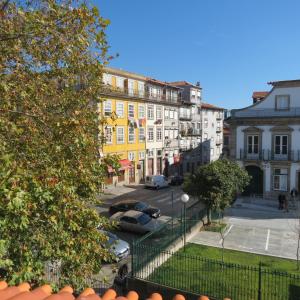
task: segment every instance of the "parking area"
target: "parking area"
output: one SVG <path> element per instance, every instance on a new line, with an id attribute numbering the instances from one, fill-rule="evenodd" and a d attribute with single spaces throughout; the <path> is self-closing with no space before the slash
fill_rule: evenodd
<path id="1" fill-rule="evenodd" d="M 225 219 L 227 226 L 224 233 L 225 239 L 224 246 L 228 249 L 238 250 L 243 251 L 292 259 L 296 259 L 297 247 L 297 233 L 299 230 L 299 220 L 295 211 L 291 211 L 287 213 L 277 210 L 273 207 L 247 207 L 231 208 L 226 212 Z M 201 231 L 189 242 L 217 247 L 221 247 L 222 240 L 220 233 L 205 231 Z"/>

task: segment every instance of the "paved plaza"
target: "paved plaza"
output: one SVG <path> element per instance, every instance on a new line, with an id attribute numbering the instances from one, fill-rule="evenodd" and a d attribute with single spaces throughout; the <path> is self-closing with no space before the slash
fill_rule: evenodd
<path id="1" fill-rule="evenodd" d="M 272 202 L 268 201 L 267 203 L 261 202 L 257 199 L 256 204 L 238 201 L 235 206 L 227 210 L 225 216 L 225 221 L 227 225 L 225 232 L 225 248 L 274 256 L 296 259 L 297 243 L 297 229 L 299 229 L 299 221 L 296 210 L 292 209 L 288 212 L 279 211 L 276 207 L 276 202 Z M 201 231 L 189 242 L 202 244 L 210 246 L 221 247 L 221 234 L 213 232 Z"/>

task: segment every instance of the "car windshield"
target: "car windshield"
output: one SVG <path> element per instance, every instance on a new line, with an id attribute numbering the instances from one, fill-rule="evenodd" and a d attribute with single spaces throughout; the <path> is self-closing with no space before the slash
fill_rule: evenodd
<path id="1" fill-rule="evenodd" d="M 118 241 L 118 237 L 115 235 L 109 232 L 106 232 L 106 233 L 108 237 L 108 242 L 109 244 L 113 244 L 117 239 Z"/>
<path id="2" fill-rule="evenodd" d="M 142 225 L 144 225 L 151 221 L 151 217 L 145 214 L 143 214 L 137 218 L 138 222 Z"/>
<path id="3" fill-rule="evenodd" d="M 142 202 L 138 202 L 135 206 L 136 211 L 137 210 L 141 210 L 140 211 L 144 210 L 148 208 L 148 205 L 147 204 Z"/>

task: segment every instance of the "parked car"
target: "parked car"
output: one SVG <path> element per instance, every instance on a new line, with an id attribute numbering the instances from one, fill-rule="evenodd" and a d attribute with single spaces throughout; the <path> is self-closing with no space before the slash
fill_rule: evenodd
<path id="1" fill-rule="evenodd" d="M 157 189 L 170 186 L 169 185 L 168 183 L 168 179 L 165 176 L 161 175 L 156 175 L 152 176 L 146 176 L 145 183 L 145 187 L 153 188 Z"/>
<path id="2" fill-rule="evenodd" d="M 130 252 L 130 245 L 125 241 L 121 239 L 116 235 L 108 231 L 102 230 L 99 231 L 101 232 L 107 236 L 108 238 L 107 242 L 105 246 L 108 246 L 115 256 L 116 260 L 117 261 L 121 260 L 129 256 Z"/>
<path id="3" fill-rule="evenodd" d="M 117 212 L 124 212 L 130 210 L 134 210 L 146 213 L 148 215 L 153 218 L 158 218 L 161 214 L 161 213 L 160 209 L 151 206 L 143 202 L 134 200 L 125 200 L 116 203 L 110 206 L 109 211 L 110 215 L 112 215 L 116 213 Z"/>
<path id="4" fill-rule="evenodd" d="M 117 221 L 118 223 L 119 228 L 124 230 L 126 231 L 130 231 L 144 234 L 144 233 L 156 231 L 162 224 L 162 223 L 157 220 L 152 218 L 148 215 L 142 212 L 131 210 L 130 210 L 126 212 L 117 212 L 109 218 L 113 221 Z"/>
<path id="5" fill-rule="evenodd" d="M 184 180 L 184 177 L 179 175 L 174 175 L 176 176 L 171 176 L 170 179 L 170 185 L 179 185 L 183 184 Z"/>

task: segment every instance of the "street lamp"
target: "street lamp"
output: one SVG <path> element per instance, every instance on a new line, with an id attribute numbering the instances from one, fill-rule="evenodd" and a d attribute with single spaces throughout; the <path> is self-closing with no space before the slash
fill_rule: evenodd
<path id="1" fill-rule="evenodd" d="M 184 208 L 184 250 L 185 252 L 186 238 L 186 204 L 189 200 L 189 196 L 187 194 L 183 194 L 181 197 L 181 201 L 183 202 Z"/>

